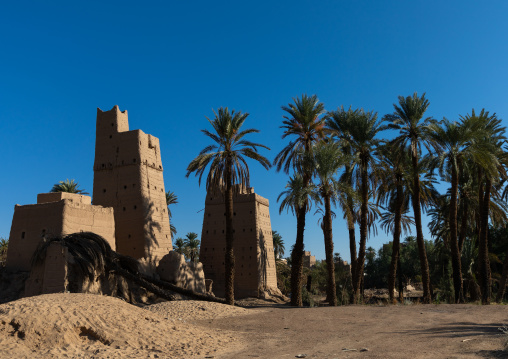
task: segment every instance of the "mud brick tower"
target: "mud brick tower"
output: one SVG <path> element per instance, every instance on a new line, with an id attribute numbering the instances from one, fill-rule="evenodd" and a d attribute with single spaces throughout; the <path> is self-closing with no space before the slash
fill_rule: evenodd
<path id="1" fill-rule="evenodd" d="M 277 289 L 276 271 L 271 225 L 269 213 L 269 201 L 254 193 L 254 188 L 246 188 L 234 196 L 233 216 L 235 265 L 235 297 L 259 296 L 263 290 Z M 208 192 L 205 202 L 205 209 L 201 239 L 200 260 L 203 264 L 205 278 L 213 280 L 213 292 L 218 296 L 224 296 L 225 276 L 225 205 L 223 196 L 219 193 Z"/>
<path id="2" fill-rule="evenodd" d="M 103 111 L 97 108 L 96 138 L 93 193 L 93 204 L 114 208 L 116 248 L 119 253 L 127 255 L 137 259 L 145 258 L 155 264 L 172 249 L 169 218 L 168 217 L 159 142 L 157 138 L 138 130 L 129 131 L 127 110 L 122 112 L 115 106 L 109 111 Z"/>

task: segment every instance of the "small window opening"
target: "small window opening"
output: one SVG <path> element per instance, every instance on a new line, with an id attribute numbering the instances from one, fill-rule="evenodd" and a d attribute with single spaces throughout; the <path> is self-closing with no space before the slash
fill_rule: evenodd
<path id="1" fill-rule="evenodd" d="M 134 157 L 133 162 L 134 163 L 136 163 L 136 159 Z"/>
<path id="2" fill-rule="evenodd" d="M 136 204 L 135 206 L 134 204 L 134 210 L 138 209 L 137 208 Z"/>
<path id="3" fill-rule="evenodd" d="M 23 240 L 25 237 L 25 232 L 22 232 L 21 237 Z"/>
<path id="4" fill-rule="evenodd" d="M 109 138 L 112 139 L 112 135 L 110 135 Z"/>
<path id="5" fill-rule="evenodd" d="M 106 189 L 103 189 L 103 193 L 106 193 Z"/>
<path id="6" fill-rule="evenodd" d="M 124 185 L 124 189 L 127 189 L 127 185 Z"/>
<path id="7" fill-rule="evenodd" d="M 126 207 L 123 207 L 123 211 L 126 211 Z"/>

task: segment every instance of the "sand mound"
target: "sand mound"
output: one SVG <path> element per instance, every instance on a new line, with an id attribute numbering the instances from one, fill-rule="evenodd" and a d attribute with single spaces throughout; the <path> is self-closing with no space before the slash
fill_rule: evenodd
<path id="1" fill-rule="evenodd" d="M 224 304 L 209 302 L 188 300 L 190 301 L 182 301 L 164 302 L 144 307 L 162 318 L 184 321 L 207 320 L 232 316 L 245 315 L 250 313 L 248 309 L 236 307 L 232 307 Z"/>
<path id="2" fill-rule="evenodd" d="M 175 314 L 161 316 L 158 310 L 154 313 L 131 305 L 119 299 L 105 296 L 86 294 L 52 294 L 26 298 L 0 305 L 0 358 L 38 358 L 42 357 L 101 358 L 129 357 L 136 358 L 160 358 L 203 357 L 212 353 L 234 340 L 230 333 L 222 331 L 206 329 L 172 318 Z M 198 303 L 206 308 L 211 303 Z M 192 306 L 187 305 L 188 312 L 192 312 Z M 240 308 L 230 308 L 236 312 Z"/>

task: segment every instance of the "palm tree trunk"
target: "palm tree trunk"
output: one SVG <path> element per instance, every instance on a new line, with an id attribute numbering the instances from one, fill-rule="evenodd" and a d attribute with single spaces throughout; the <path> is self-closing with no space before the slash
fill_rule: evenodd
<path id="1" fill-rule="evenodd" d="M 400 252 L 399 254 L 399 259 L 397 264 L 398 270 L 398 275 L 399 293 L 399 301 L 400 303 L 404 303 L 404 300 L 403 289 L 404 291 L 402 273 L 401 267 Z"/>
<path id="2" fill-rule="evenodd" d="M 499 303 L 503 300 L 505 292 L 508 274 L 508 254 L 507 252 L 503 265 L 502 275 L 499 283 L 499 287 L 498 292 L 496 296 L 496 302 Z"/>
<path id="3" fill-rule="evenodd" d="M 415 148 L 412 152 L 413 178 L 413 206 L 414 216 L 417 234 L 417 240 L 419 255 L 422 278 L 423 290 L 423 302 L 426 304 L 430 304 L 431 300 L 430 287 L 430 276 L 429 267 L 427 259 L 422 227 L 420 200 L 420 184 L 418 170 L 418 159 Z"/>
<path id="4" fill-rule="evenodd" d="M 352 198 L 348 194 L 347 199 L 347 217 L 349 237 L 350 251 L 351 262 L 350 264 L 352 281 L 353 289 L 353 293 L 356 293 L 357 287 L 357 273 L 356 275 L 357 261 L 356 243 L 355 234 L 355 226 L 353 212 L 353 202 Z M 354 303 L 354 296 L 353 294 L 352 302 Z"/>
<path id="5" fill-rule="evenodd" d="M 461 228 L 460 230 L 458 243 L 459 247 L 459 254 L 462 253 L 462 250 L 466 235 L 466 234 L 468 223 L 467 219 L 468 215 L 468 210 L 467 206 L 462 202 L 466 200 L 464 199 L 460 202 L 461 204 L 461 209 L 462 207 L 461 216 Z"/>
<path id="6" fill-rule="evenodd" d="M 305 219 L 307 208 L 307 203 L 306 203 L 298 210 L 297 221 L 297 233 L 295 245 L 291 255 L 292 259 L 291 270 L 291 306 L 303 307 L 301 290 L 302 290 L 303 261 L 304 239 Z"/>
<path id="7" fill-rule="evenodd" d="M 335 273 L 335 268 L 333 254 L 333 241 L 332 222 L 332 218 L 330 202 L 330 195 L 326 193 L 323 197 L 325 204 L 325 215 L 323 221 L 326 259 L 328 275 L 328 279 L 327 292 L 328 302 L 330 306 L 336 306 L 337 304 L 336 290 Z"/>
<path id="8" fill-rule="evenodd" d="M 478 244 L 476 245 L 479 245 L 480 240 L 481 236 L 482 218 L 483 203 L 484 199 L 483 177 L 483 172 L 481 168 L 479 168 L 478 171 L 478 213 L 476 217 L 477 223 L 477 234 Z"/>
<path id="9" fill-rule="evenodd" d="M 452 167 L 451 189 L 450 208 L 449 218 L 450 236 L 450 246 L 452 259 L 453 277 L 455 296 L 455 303 L 459 303 L 463 302 L 463 291 L 461 267 L 460 253 L 457 238 L 457 203 L 458 181 L 457 171 L 454 165 Z"/>
<path id="10" fill-rule="evenodd" d="M 481 212 L 481 226 L 480 233 L 481 235 L 479 243 L 479 261 L 480 266 L 479 270 L 480 274 L 480 282 L 482 297 L 482 304 L 490 304 L 491 291 L 490 284 L 489 266 L 488 249 L 488 224 L 490 201 L 490 193 L 492 184 L 489 178 L 486 175 L 485 180 L 485 195 L 483 200 L 483 204 Z"/>
<path id="11" fill-rule="evenodd" d="M 399 260 L 400 246 L 401 223 L 403 200 L 402 178 L 398 174 L 397 179 L 397 192 L 394 225 L 393 241 L 392 252 L 389 275 L 389 295 L 390 303 L 394 303 L 394 291 L 397 272 L 397 265 Z"/>
<path id="12" fill-rule="evenodd" d="M 368 186 L 367 165 L 362 159 L 361 187 L 361 191 L 362 201 L 361 205 L 360 228 L 360 243 L 357 262 L 356 280 L 357 286 L 355 293 L 355 302 L 358 302 L 360 298 L 360 289 L 364 271 L 366 246 L 368 226 L 367 220 L 368 200 Z"/>
<path id="13" fill-rule="evenodd" d="M 233 247 L 233 196 L 232 179 L 231 166 L 232 168 L 231 159 L 226 162 L 227 169 L 226 176 L 225 210 L 226 214 L 226 240 L 225 263 L 225 294 L 226 304 L 234 305 L 234 285 L 235 261 Z"/>
<path id="14" fill-rule="evenodd" d="M 141 274 L 135 275 L 115 265 L 113 271 L 114 272 L 128 280 L 165 299 L 170 300 L 178 300 L 175 296 L 167 291 L 178 293 L 196 300 L 214 302 L 223 304 L 227 304 L 224 299 L 213 296 L 192 291 L 192 290 L 179 287 L 171 283 L 155 279 Z"/>

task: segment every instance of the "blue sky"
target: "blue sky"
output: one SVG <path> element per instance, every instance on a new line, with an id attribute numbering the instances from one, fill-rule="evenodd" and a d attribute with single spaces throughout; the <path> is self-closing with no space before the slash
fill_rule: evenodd
<path id="1" fill-rule="evenodd" d="M 267 145 L 272 149 L 262 153 L 272 160 L 288 141 L 281 139 L 282 106 L 303 93 L 316 94 L 328 111 L 343 105 L 375 110 L 381 116 L 392 111 L 398 95 L 426 92 L 431 104 L 427 114 L 436 118 L 456 119 L 472 110 L 484 108 L 508 120 L 507 84 L 508 26 L 506 1 L 407 1 L 266 1 L 248 2 L 171 1 L 6 2 L 0 6 L 0 119 L 2 174 L 0 178 L 0 237 L 8 237 L 15 204 L 35 203 L 37 193 L 46 192 L 59 180 L 76 179 L 87 192 L 92 192 L 96 107 L 109 111 L 115 104 L 129 112 L 130 126 L 160 138 L 166 189 L 174 191 L 181 202 L 172 208 L 173 222 L 182 236 L 191 231 L 201 233 L 205 193 L 195 177 L 185 178 L 187 164 L 209 143 L 199 129 L 210 128 L 205 116 L 213 116 L 212 109 L 227 106 L 250 114 L 246 125 L 262 131 L 250 139 Z M 287 176 L 251 162 L 251 182 L 257 193 L 270 200 L 272 227 L 283 235 L 288 253 L 296 235 L 296 219 L 291 215 L 278 213 L 277 197 L 284 188 Z M 305 236 L 306 247 L 319 259 L 324 258 L 323 234 L 317 224 L 317 217 L 309 216 Z M 334 223 L 335 250 L 349 260 L 346 225 L 340 214 Z M 367 243 L 376 248 L 390 239 L 383 232 Z"/>

